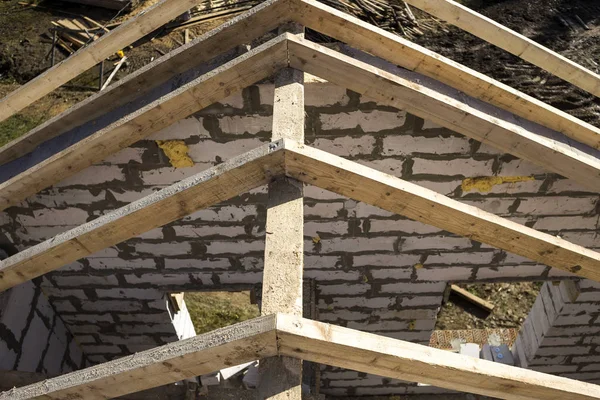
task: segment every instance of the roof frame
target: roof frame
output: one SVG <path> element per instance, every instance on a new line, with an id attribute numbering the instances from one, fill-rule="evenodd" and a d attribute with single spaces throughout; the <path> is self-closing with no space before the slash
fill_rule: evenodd
<path id="1" fill-rule="evenodd" d="M 76 260 L 202 209 L 264 184 L 277 177 L 284 175 L 440 228 L 587 278 L 600 281 L 600 253 L 497 216 L 473 206 L 467 205 L 430 190 L 362 165 L 287 139 L 282 139 L 239 156 L 141 199 L 14 255 L 0 262 L 0 291 L 59 268 Z"/>
<path id="2" fill-rule="evenodd" d="M 34 398 L 55 399 L 79 398 L 100 399 L 116 397 L 218 370 L 227 365 L 235 365 L 257 359 L 280 355 L 370 373 L 385 377 L 430 384 L 444 388 L 507 399 L 531 400 L 538 399 L 561 400 L 565 399 L 582 400 L 600 399 L 600 386 L 543 373 L 496 363 L 404 341 L 279 313 L 250 320 L 188 339 L 172 343 L 142 352 L 0 394 L 0 400 L 22 400 Z"/>

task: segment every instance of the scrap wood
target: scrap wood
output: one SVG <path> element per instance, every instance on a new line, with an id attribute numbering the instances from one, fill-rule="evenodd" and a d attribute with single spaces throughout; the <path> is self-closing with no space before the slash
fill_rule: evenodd
<path id="1" fill-rule="evenodd" d="M 494 304 L 491 303 L 463 289 L 458 286 L 453 284 L 451 287 L 451 291 L 456 294 L 475 305 L 487 311 L 488 312 L 492 312 L 494 308 Z"/>
<path id="2" fill-rule="evenodd" d="M 115 67 L 107 79 L 102 86 L 100 90 L 104 90 L 110 83 L 119 70 L 127 59 L 127 58 L 128 57 L 124 56 L 116 63 Z"/>

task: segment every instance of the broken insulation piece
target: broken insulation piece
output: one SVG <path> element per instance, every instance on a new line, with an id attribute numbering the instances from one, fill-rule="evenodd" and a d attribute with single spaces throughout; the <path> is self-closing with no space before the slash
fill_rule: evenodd
<path id="1" fill-rule="evenodd" d="M 175 140 L 165 141 L 157 140 L 156 142 L 160 148 L 164 151 L 165 155 L 168 157 L 170 162 L 173 167 L 178 168 L 192 167 L 194 164 L 193 160 L 188 156 L 188 147 L 183 140 Z"/>

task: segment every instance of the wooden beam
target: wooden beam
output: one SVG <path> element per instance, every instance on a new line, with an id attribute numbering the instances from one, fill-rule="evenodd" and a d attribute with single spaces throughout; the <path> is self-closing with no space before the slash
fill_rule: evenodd
<path id="1" fill-rule="evenodd" d="M 262 287 L 262 297 L 261 314 L 285 313 L 302 317 L 303 309 L 303 257 L 304 249 L 303 224 L 304 220 L 303 207 L 303 183 L 284 176 L 269 183 L 268 192 L 264 264 Z M 305 112 L 304 107 L 304 72 L 285 67 L 275 75 L 272 140 L 288 139 L 304 143 Z M 259 368 L 258 398 L 273 400 L 302 400 L 302 360 L 285 357 L 276 357 L 260 361 Z M 293 24 L 280 29 L 288 28 L 294 35 L 303 36 L 305 28 Z"/>
<path id="2" fill-rule="evenodd" d="M 280 140 L 260 147 L 186 179 L 85 224 L 56 236 L 46 241 L 14 255 L 0 262 L 0 292 L 84 257 L 160 226 L 179 219 L 196 211 L 226 200 L 269 182 L 272 176 L 277 176 L 283 173 L 283 144 Z"/>
<path id="3" fill-rule="evenodd" d="M 337 39 L 353 47 L 374 55 L 409 70 L 417 72 L 442 82 L 471 96 L 499 107 L 521 117 L 562 133 L 571 138 L 594 148 L 600 149 L 600 129 L 495 80 L 396 35 L 378 28 L 340 11 L 314 0 L 295 0 L 291 3 L 295 20 L 317 31 Z"/>
<path id="4" fill-rule="evenodd" d="M 462 29 L 504 50 L 549 72 L 574 85 L 600 98 L 600 75 L 593 72 L 557 53 L 510 29 L 452 0 L 404 0 L 409 4 Z"/>
<path id="5" fill-rule="evenodd" d="M 483 299 L 456 285 L 450 285 L 450 290 L 454 293 L 473 304 L 483 309 L 489 313 L 493 312 L 494 304 Z"/>
<path id="6" fill-rule="evenodd" d="M 474 358 L 416 344 L 288 315 L 277 315 L 277 337 L 280 354 L 329 365 L 390 378 L 429 384 L 448 389 L 511 400 L 535 400 L 539 399 L 552 400 L 581 400 L 600 399 L 600 386 L 560 377 Z"/>
<path id="7" fill-rule="evenodd" d="M 269 0 L 241 15 L 200 36 L 187 45 L 182 46 L 134 72 L 113 85 L 81 102 L 24 135 L 0 148 L 0 165 L 18 158 L 32 151 L 44 142 L 105 114 L 141 96 L 174 76 L 210 60 L 219 55 L 244 43 L 248 43 L 276 27 L 289 13 L 289 7 L 286 0 Z"/>
<path id="8" fill-rule="evenodd" d="M 409 218 L 528 258 L 549 266 L 561 269 L 600 282 L 600 254 L 552 235 L 546 234 L 452 199 L 433 191 L 365 166 L 319 150 L 290 141 L 285 141 L 285 166 L 286 174 L 299 180 Z"/>
<path id="9" fill-rule="evenodd" d="M 385 104 L 401 109 L 509 153 L 576 181 L 582 185 L 596 192 L 600 186 L 600 152 L 593 150 L 589 153 L 553 139 L 547 130 L 534 124 L 524 124 L 513 115 L 473 99 L 467 98 L 458 91 L 439 92 L 435 86 L 425 86 L 409 72 L 397 69 L 393 74 L 366 63 L 303 39 L 290 37 L 288 46 L 290 54 L 290 65 L 327 80 L 377 100 L 380 104 Z"/>
<path id="10" fill-rule="evenodd" d="M 24 108 L 85 71 L 104 60 L 121 49 L 127 46 L 170 21 L 196 5 L 197 0 L 163 0 L 136 17 L 127 21 L 114 30 L 81 49 L 74 54 L 11 93 L 0 101 L 0 122 L 19 112 Z"/>
<path id="11" fill-rule="evenodd" d="M 277 354 L 276 334 L 275 330 L 276 316 L 272 315 L 253 319 L 184 340 L 179 341 L 129 356 L 74 372 L 21 388 L 11 390 L 0 394 L 0 400 L 51 399 L 79 399 L 94 400 L 113 398 L 194 377 L 234 365 Z"/>
<path id="12" fill-rule="evenodd" d="M 217 68 L 97 132 L 0 185 L 0 211 L 18 203 L 29 196 L 62 180 L 153 133 L 214 103 L 262 79 L 269 77 L 283 67 L 287 66 L 287 35 L 280 36 Z"/>

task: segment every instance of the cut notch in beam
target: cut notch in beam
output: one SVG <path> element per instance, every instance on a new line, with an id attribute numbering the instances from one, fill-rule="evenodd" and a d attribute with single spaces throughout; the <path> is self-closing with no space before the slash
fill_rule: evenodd
<path id="1" fill-rule="evenodd" d="M 593 72 L 557 53 L 510 29 L 452 0 L 404 0 L 409 4 L 462 29 L 546 71 L 600 98 L 600 75 Z"/>
<path id="2" fill-rule="evenodd" d="M 254 360 L 277 355 L 276 330 L 276 315 L 269 315 L 246 321 L 187 339 L 179 341 L 57 377 L 27 386 L 0 393 L 0 400 L 23 400 L 35 398 L 50 399 L 75 399 L 98 400 L 113 398 L 190 378 Z"/>
<path id="3" fill-rule="evenodd" d="M 583 400 L 600 399 L 600 386 L 475 358 L 404 341 L 310 320 L 286 315 L 277 315 L 277 336 L 280 354 L 337 367 L 349 369 L 394 379 L 430 384 L 439 387 L 463 392 L 479 394 L 496 398 L 514 400 L 535 400 L 539 399 L 552 400 Z"/>
<path id="4" fill-rule="evenodd" d="M 96 219 L 23 251 L 0 262 L 0 292 L 56 269 L 108 247 L 188 215 L 198 210 L 224 201 L 269 182 L 272 177 L 283 174 L 283 141 L 278 141 L 260 147 L 186 179 Z"/>
<path id="5" fill-rule="evenodd" d="M 285 142 L 285 170 L 287 175 L 309 184 L 319 187 L 409 218 L 528 258 L 532 260 L 600 282 L 600 253 L 576 245 L 558 237 L 547 234 L 454 200 L 433 191 L 365 166 L 319 150 L 293 142 Z"/>
<path id="6" fill-rule="evenodd" d="M 389 72 L 304 39 L 289 37 L 288 42 L 290 65 L 376 100 L 380 103 L 401 109 L 482 142 L 569 178 L 594 191 L 600 189 L 600 152 L 590 149 L 592 153 L 587 153 L 543 135 L 552 133 L 537 125 L 520 123 L 513 115 L 497 109 L 475 99 L 469 99 L 457 91 L 447 94 L 426 86 L 416 80 Z M 533 131 L 536 127 L 541 129 L 540 133 Z"/>
<path id="7" fill-rule="evenodd" d="M 196 5 L 197 0 L 163 0 L 134 18 L 122 24 L 117 28 L 82 48 L 74 54 L 19 88 L 12 92 L 0 101 L 0 122 L 19 112 L 26 107 L 105 59 L 185 12 Z"/>
<path id="8" fill-rule="evenodd" d="M 191 82 L 136 111 L 36 165 L 0 185 L 0 211 L 23 200 L 29 196 L 62 180 L 161 129 L 261 80 L 269 77 L 287 65 L 287 34 L 283 34 L 223 65 L 205 74 Z"/>

